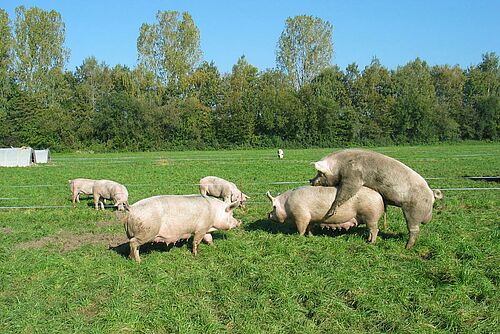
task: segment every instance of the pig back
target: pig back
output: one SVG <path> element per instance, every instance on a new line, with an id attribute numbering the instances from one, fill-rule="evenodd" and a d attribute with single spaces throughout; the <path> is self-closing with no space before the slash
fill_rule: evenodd
<path id="1" fill-rule="evenodd" d="M 319 222 L 323 220 L 336 196 L 337 191 L 337 187 L 309 186 L 305 186 L 295 190 L 291 193 L 285 206 L 285 210 L 292 212 L 292 216 L 310 214 L 310 222 Z M 381 195 L 375 191 L 366 187 L 361 187 L 359 191 L 350 199 L 338 208 L 337 213 L 324 221 L 327 223 L 343 223 L 353 218 L 357 218 L 363 221 L 376 217 L 380 217 L 384 210 L 384 203 Z"/>
<path id="2" fill-rule="evenodd" d="M 282 196 L 285 200 L 284 206 L 287 217 L 292 218 L 299 216 L 310 216 L 310 221 L 319 221 L 324 217 L 336 195 L 337 187 L 307 186 L 288 191 L 278 197 L 278 198 Z"/>
<path id="3" fill-rule="evenodd" d="M 95 181 L 96 180 L 82 178 L 78 178 L 69 181 L 70 190 L 75 192 L 76 193 L 92 194 Z"/>

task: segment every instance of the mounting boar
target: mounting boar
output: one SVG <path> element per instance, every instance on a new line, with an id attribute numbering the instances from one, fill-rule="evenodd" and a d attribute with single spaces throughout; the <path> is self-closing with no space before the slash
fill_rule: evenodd
<path id="1" fill-rule="evenodd" d="M 413 246 L 418 236 L 421 224 L 428 223 L 432 217 L 433 202 L 443 197 L 440 190 L 431 190 L 426 181 L 416 172 L 399 161 L 379 153 L 360 149 L 346 149 L 329 155 L 314 164 L 317 173 L 316 177 L 310 180 L 312 186 L 337 186 L 338 193 L 325 217 L 334 216 L 341 206 L 356 194 L 363 185 L 380 193 L 387 204 L 394 205 L 402 208 L 409 232 L 409 239 L 406 245 L 407 250 Z"/>

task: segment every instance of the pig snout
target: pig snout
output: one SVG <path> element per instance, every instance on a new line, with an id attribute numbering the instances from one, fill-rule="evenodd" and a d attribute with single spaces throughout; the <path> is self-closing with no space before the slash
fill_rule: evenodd
<path id="1" fill-rule="evenodd" d="M 315 178 L 309 180 L 310 185 L 313 186 L 320 186 L 321 184 L 319 177 L 315 177 Z"/>

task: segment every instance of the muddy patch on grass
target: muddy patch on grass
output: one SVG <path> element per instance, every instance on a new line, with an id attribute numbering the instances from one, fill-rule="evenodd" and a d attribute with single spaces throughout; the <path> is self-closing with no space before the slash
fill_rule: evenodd
<path id="1" fill-rule="evenodd" d="M 13 230 L 10 228 L 6 227 L 2 227 L 1 229 L 0 227 L 0 234 L 5 234 L 5 235 L 13 233 Z"/>
<path id="2" fill-rule="evenodd" d="M 57 246 L 61 252 L 68 252 L 79 248 L 82 246 L 90 244 L 95 245 L 104 245 L 109 246 L 126 243 L 128 240 L 124 235 L 120 234 L 120 235 L 108 233 L 91 233 L 75 234 L 68 231 L 64 231 L 57 234 L 41 238 L 41 239 L 20 243 L 16 245 L 16 249 L 20 249 L 24 250 L 31 249 L 38 249 L 49 246 Z"/>

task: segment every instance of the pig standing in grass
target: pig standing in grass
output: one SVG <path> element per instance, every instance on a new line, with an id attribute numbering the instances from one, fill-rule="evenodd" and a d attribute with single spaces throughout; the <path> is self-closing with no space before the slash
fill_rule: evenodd
<path id="1" fill-rule="evenodd" d="M 122 210 L 129 205 L 128 202 L 128 191 L 126 187 L 114 181 L 108 180 L 96 180 L 93 188 L 94 206 L 97 211 L 100 203 L 101 209 L 104 209 L 103 199 L 107 199 L 112 200 L 117 209 L 121 211 Z"/>
<path id="2" fill-rule="evenodd" d="M 214 176 L 208 176 L 203 178 L 199 182 L 199 187 L 200 193 L 204 196 L 209 195 L 223 199 L 225 203 L 229 204 L 235 201 L 238 201 L 240 206 L 243 207 L 246 201 L 250 197 L 243 193 L 238 189 L 234 183 L 228 181 L 218 177 Z"/>
<path id="3" fill-rule="evenodd" d="M 196 195 L 162 195 L 144 199 L 128 207 L 128 213 L 125 219 L 125 228 L 129 241 L 131 258 L 140 263 L 139 246 L 149 242 L 155 242 L 174 243 L 182 239 L 187 239 L 193 236 L 192 250 L 193 254 L 197 254 L 198 245 L 202 239 L 211 244 L 212 240 L 210 232 L 220 229 L 227 230 L 240 226 L 241 222 L 233 217 L 233 211 L 240 203 L 236 201 L 229 205 L 215 198 Z"/>
<path id="4" fill-rule="evenodd" d="M 78 179 L 69 180 L 69 185 L 72 195 L 72 201 L 73 209 L 75 206 L 75 202 L 80 202 L 79 199 L 79 195 L 82 193 L 88 195 L 92 195 L 93 193 L 93 188 L 95 181 L 96 180 L 81 178 L 76 178 Z"/>
<path id="5" fill-rule="evenodd" d="M 407 250 L 414 245 L 419 233 L 420 224 L 428 223 L 432 217 L 433 204 L 435 200 L 442 198 L 442 193 L 438 190 L 431 190 L 424 178 L 407 166 L 397 160 L 376 152 L 357 149 L 348 149 L 332 153 L 314 164 L 318 174 L 309 182 L 314 186 L 338 186 L 338 195 L 332 203 L 325 218 L 331 216 L 335 217 L 344 204 L 356 194 L 363 185 L 381 194 L 387 204 L 394 205 L 402 208 L 409 232 L 409 239 L 406 246 Z"/>
<path id="6" fill-rule="evenodd" d="M 363 187 L 350 199 L 338 208 L 337 214 L 324 220 L 325 215 L 330 207 L 330 203 L 335 199 L 337 192 L 337 188 L 333 187 L 320 187 L 304 186 L 299 188 L 288 191 L 274 198 L 268 191 L 267 196 L 272 201 L 273 209 L 269 214 L 269 219 L 282 223 L 287 222 L 294 222 L 300 235 L 304 235 L 307 231 L 312 236 L 311 229 L 313 225 L 321 223 L 321 227 L 333 229 L 348 229 L 361 223 L 366 223 L 369 230 L 368 242 L 375 243 L 378 232 L 378 220 L 384 212 L 384 203 L 380 194 L 368 188 Z"/>

